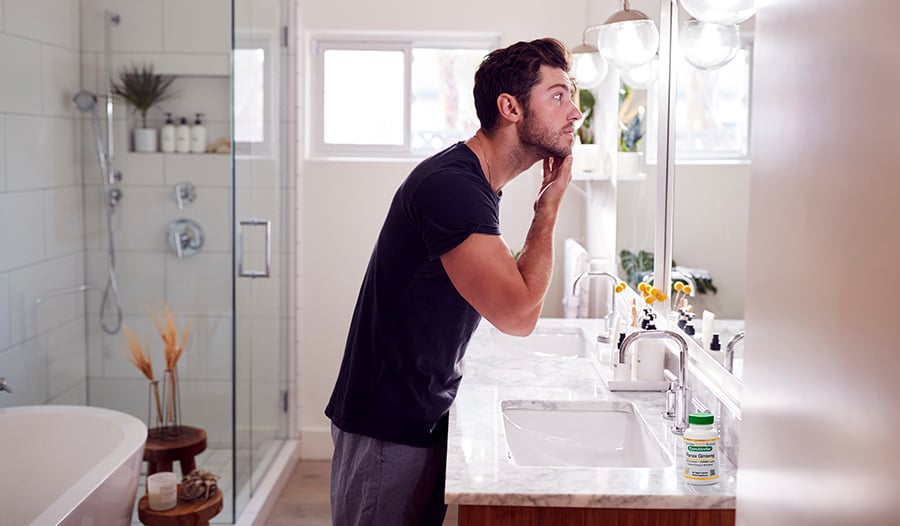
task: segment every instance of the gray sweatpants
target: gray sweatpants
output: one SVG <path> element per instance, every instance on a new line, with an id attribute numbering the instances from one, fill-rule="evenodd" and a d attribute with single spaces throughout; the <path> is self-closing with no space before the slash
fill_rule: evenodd
<path id="1" fill-rule="evenodd" d="M 444 501 L 446 458 L 446 438 L 435 445 L 427 448 L 415 447 L 380 440 L 343 431 L 332 423 L 332 436 L 335 449 L 331 469 L 331 505 L 333 526 L 388 526 L 419 525 L 440 526 L 443 522 L 447 507 Z"/>

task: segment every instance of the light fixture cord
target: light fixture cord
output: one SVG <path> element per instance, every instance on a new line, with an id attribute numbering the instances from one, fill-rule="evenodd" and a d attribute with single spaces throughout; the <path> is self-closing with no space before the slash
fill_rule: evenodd
<path id="1" fill-rule="evenodd" d="M 623 0 L 624 8 L 625 12 L 626 11 L 630 10 L 630 5 L 629 0 Z"/>

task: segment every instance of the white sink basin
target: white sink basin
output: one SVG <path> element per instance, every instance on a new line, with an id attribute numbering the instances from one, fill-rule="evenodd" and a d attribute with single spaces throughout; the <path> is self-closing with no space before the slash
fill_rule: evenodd
<path id="1" fill-rule="evenodd" d="M 509 456 L 513 463 L 522 466 L 632 467 L 643 468 L 664 468 L 673 465 L 671 457 L 653 436 L 647 424 L 631 402 L 614 400 L 570 401 L 509 400 L 500 402 Z"/>
<path id="2" fill-rule="evenodd" d="M 491 329 L 491 341 L 494 345 L 518 352 L 544 357 L 581 358 L 586 357 L 591 343 L 584 336 L 583 332 L 577 327 L 539 327 L 535 329 L 531 335 L 524 337 L 512 336 L 505 334 L 494 328 Z"/>

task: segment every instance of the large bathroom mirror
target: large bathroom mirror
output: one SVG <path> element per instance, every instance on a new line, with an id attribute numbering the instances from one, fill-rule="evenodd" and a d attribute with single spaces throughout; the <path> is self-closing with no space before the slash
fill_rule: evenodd
<path id="1" fill-rule="evenodd" d="M 743 330 L 750 164 L 750 97 L 754 17 L 738 24 L 740 44 L 732 59 L 720 67 L 704 70 L 691 63 L 690 48 L 682 44 L 673 54 L 673 65 L 677 74 L 674 102 L 675 154 L 671 226 L 671 256 L 674 269 L 692 277 L 696 283 L 693 297 L 689 299 L 695 315 L 693 322 L 696 336 L 701 337 L 704 322 L 718 338 L 709 354 L 740 379 L 742 373 L 743 347 L 738 336 Z M 679 42 L 686 43 L 690 14 L 678 8 Z M 734 353 L 730 358 L 726 357 L 726 347 L 731 341 Z M 708 350 L 712 340 L 700 338 L 702 347 Z"/>
<path id="2" fill-rule="evenodd" d="M 630 5 L 652 17 L 661 29 L 659 64 L 671 61 L 673 86 L 668 86 L 665 72 L 654 71 L 656 82 L 644 83 L 627 73 L 619 75 L 632 104 L 645 108 L 642 171 L 648 177 L 620 182 L 617 189 L 617 250 L 620 276 L 625 280 L 635 268 L 641 277 L 664 267 L 667 258 L 673 276 L 688 275 L 694 286 L 688 302 L 692 307 L 696 349 L 704 349 L 722 377 L 739 385 L 743 360 L 743 344 L 734 339 L 734 361 L 726 364 L 726 344 L 743 330 L 750 161 L 750 96 L 754 18 L 739 23 L 740 47 L 724 67 L 701 69 L 686 58 L 678 36 L 692 18 L 675 0 L 634 0 Z M 718 351 L 709 351 L 710 342 L 702 340 L 704 312 L 713 317 L 711 333 L 718 334 Z M 659 210 L 661 202 L 667 203 L 670 212 L 654 223 L 654 216 L 635 221 L 641 208 Z M 665 96 L 671 103 L 668 122 L 673 131 L 659 133 L 666 120 Z M 668 147 L 663 141 L 671 142 L 668 152 L 675 162 L 659 161 Z M 657 197 L 657 187 L 661 186 L 669 194 Z M 629 284 L 636 288 L 638 280 L 632 279 Z"/>

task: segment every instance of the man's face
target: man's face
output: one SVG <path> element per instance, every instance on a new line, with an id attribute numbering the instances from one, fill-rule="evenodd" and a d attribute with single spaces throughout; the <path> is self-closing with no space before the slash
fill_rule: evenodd
<path id="1" fill-rule="evenodd" d="M 552 157 L 565 157 L 571 153 L 574 140 L 575 122 L 581 118 L 581 113 L 573 100 L 574 86 L 567 73 L 561 69 L 543 65 L 541 69 L 541 81 L 531 89 L 529 102 L 523 113 L 520 131 L 520 140 L 524 145 L 537 151 L 541 158 Z"/>

